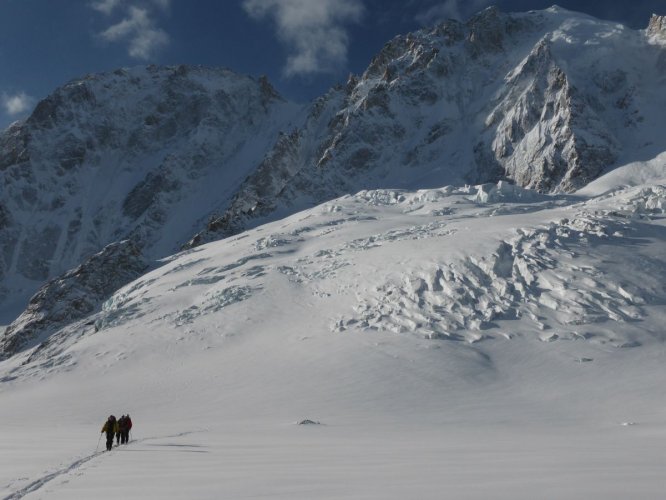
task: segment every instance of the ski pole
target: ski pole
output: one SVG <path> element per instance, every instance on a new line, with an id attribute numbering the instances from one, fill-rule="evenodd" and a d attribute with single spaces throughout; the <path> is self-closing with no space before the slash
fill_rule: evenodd
<path id="1" fill-rule="evenodd" d="M 102 434 L 100 433 L 98 441 L 96 448 L 95 453 L 97 453 Z"/>

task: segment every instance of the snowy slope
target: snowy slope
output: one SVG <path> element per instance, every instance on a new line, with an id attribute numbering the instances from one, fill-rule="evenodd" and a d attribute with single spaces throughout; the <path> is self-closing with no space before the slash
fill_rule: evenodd
<path id="1" fill-rule="evenodd" d="M 663 161 L 632 181 L 629 169 L 613 190 L 602 177 L 596 194 L 541 195 L 505 183 L 415 191 L 371 190 L 337 199 L 276 222 L 180 254 L 115 293 L 100 312 L 61 330 L 42 345 L 0 363 L 2 439 L 0 490 L 5 498 L 223 498 L 434 498 L 658 498 L 663 491 L 665 412 L 663 403 L 666 279 L 666 165 Z M 133 443 L 108 453 L 94 454 L 97 433 L 108 412 L 129 412 L 136 423 Z M 307 418 L 321 425 L 294 425 Z"/>

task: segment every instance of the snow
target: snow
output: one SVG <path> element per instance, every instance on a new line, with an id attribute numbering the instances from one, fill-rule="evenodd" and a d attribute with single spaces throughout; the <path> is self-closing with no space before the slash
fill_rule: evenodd
<path id="1" fill-rule="evenodd" d="M 457 498 L 487 498 L 490 491 L 493 498 L 534 498 L 534 492 L 544 492 L 557 498 L 621 498 L 631 492 L 640 498 L 654 498 L 655 491 L 645 487 L 645 480 L 659 475 L 660 446 L 637 428 L 605 430 L 581 438 L 555 428 L 548 437 L 528 427 L 517 433 L 507 433 L 503 426 L 482 430 L 462 427 L 454 431 L 416 426 L 361 426 L 308 428 L 279 426 L 269 429 L 222 427 L 217 433 L 193 432 L 170 436 L 165 434 L 147 439 L 138 438 L 129 446 L 109 454 L 65 464 L 48 483 L 37 482 L 35 492 L 24 497 L 63 499 L 80 498 L 294 498 L 440 498 L 444 495 Z M 622 457 L 622 462 L 607 461 L 604 456 Z M 628 472 L 635 468 L 644 472 L 638 477 Z M 581 486 L 581 477 L 590 481 Z"/>
<path id="2" fill-rule="evenodd" d="M 509 183 L 463 185 L 471 157 L 424 146 L 410 168 L 397 161 L 399 148 L 376 143 L 382 155 L 376 169 L 360 176 L 366 188 L 295 213 L 276 203 L 285 217 L 163 259 L 148 273 L 120 289 L 93 314 L 60 329 L 42 344 L 0 362 L 0 499 L 144 498 L 427 499 L 601 499 L 660 498 L 666 490 L 666 406 L 662 403 L 666 373 L 666 155 L 663 151 L 661 74 L 653 67 L 662 47 L 644 44 L 646 34 L 556 8 L 523 16 L 550 29 L 542 46 L 535 46 L 540 30 L 526 32 L 523 43 L 502 53 L 508 78 L 518 80 L 531 64 L 558 62 L 584 94 L 607 93 L 608 102 L 628 102 L 628 108 L 607 108 L 586 125 L 604 123 L 625 149 L 604 175 L 572 194 L 540 194 Z M 194 156 L 189 171 L 172 170 L 191 186 L 162 207 L 169 212 L 151 237 L 151 257 L 167 255 L 176 240 L 184 241 L 198 219 L 226 204 L 286 122 L 307 121 L 300 144 L 265 168 L 278 191 L 289 189 L 293 177 L 279 177 L 296 159 L 314 156 L 344 100 L 341 92 L 333 92 L 305 115 L 286 102 L 234 133 L 234 151 L 218 151 L 218 158 L 231 158 L 243 168 L 200 170 Z M 112 150 L 85 172 L 84 230 L 93 230 L 98 207 L 114 208 L 146 171 L 130 171 L 122 154 Z M 408 92 L 392 101 L 392 110 L 407 123 L 422 119 L 420 136 L 435 136 L 449 125 L 429 103 L 411 110 Z M 134 421 L 131 443 L 105 453 L 99 431 L 108 415 L 129 413 Z M 224 70 L 221 79 L 195 70 L 192 78 L 209 93 L 223 86 L 240 103 L 252 86 Z M 88 82 L 111 101 L 112 79 L 145 81 L 155 68 L 114 73 Z M 357 84 L 345 118 L 353 121 L 380 80 L 371 75 Z M 484 107 L 485 125 L 497 124 L 486 99 L 500 84 L 492 82 L 469 107 Z M 214 127 L 200 126 L 182 141 L 215 146 Z M 139 150 L 144 161 L 169 165 L 168 151 Z M 482 63 L 459 77 L 480 82 L 494 73 Z M 496 114 L 514 120 L 513 89 Z M 364 124 L 390 129 L 389 118 L 367 114 Z M 462 126 L 446 142 L 445 147 L 471 140 Z M 120 90 L 140 101 L 151 96 L 125 85 Z M 113 237 L 113 220 L 106 220 L 97 238 Z M 56 223 L 77 207 L 65 205 L 53 213 Z M 25 280 L 11 285 L 22 293 L 38 285 Z M 35 215 L 26 209 L 22 226 L 28 230 Z M 592 84 L 584 78 L 591 66 L 600 80 Z M 372 143 L 373 127 L 355 129 Z M 312 194 L 295 192 L 292 207 Z M 256 204 L 258 197 L 241 198 L 238 203 Z M 263 131 L 245 141 L 255 125 Z M 635 107 L 642 115 L 627 122 Z M 69 252 L 61 242 L 59 256 Z"/>
<path id="3" fill-rule="evenodd" d="M 622 187 L 657 184 L 659 183 L 663 184 L 666 180 L 666 151 L 649 161 L 633 162 L 613 170 L 606 175 L 592 182 L 582 189 L 577 192 L 582 195 L 589 195 L 598 196 Z"/>
<path id="4" fill-rule="evenodd" d="M 414 191 L 372 190 L 340 198 L 236 236 L 172 256 L 160 267 L 118 291 L 96 315 L 63 330 L 46 349 L 22 353 L 1 363 L 0 498 L 383 498 L 659 498 L 666 485 L 663 477 L 666 410 L 662 403 L 664 369 L 664 256 L 666 183 L 640 181 L 666 178 L 663 160 L 650 162 L 649 177 L 636 164 L 608 174 L 585 192 L 570 196 L 539 195 L 505 183 Z M 135 424 L 131 443 L 108 452 L 96 452 L 95 445 L 106 415 L 130 412 Z M 297 425 L 308 419 L 320 425 Z"/>

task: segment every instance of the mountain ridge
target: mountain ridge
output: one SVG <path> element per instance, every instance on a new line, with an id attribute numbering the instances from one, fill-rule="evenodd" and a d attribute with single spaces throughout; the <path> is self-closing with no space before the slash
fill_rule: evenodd
<path id="1" fill-rule="evenodd" d="M 614 51 L 624 36 L 632 42 L 619 52 L 637 55 L 636 51 L 647 47 L 646 36 L 611 23 L 596 20 L 590 16 L 575 14 L 571 26 L 566 25 L 573 13 L 557 7 L 543 11 L 514 15 L 501 14 L 495 7 L 486 9 L 465 24 L 455 21 L 395 38 L 376 56 L 362 76 L 350 78 L 345 89 L 345 105 L 330 124 L 329 138 L 312 159 L 291 158 L 292 163 L 301 162 L 292 184 L 276 187 L 270 196 L 256 197 L 252 184 L 266 184 L 259 171 L 254 172 L 227 211 L 194 239 L 191 245 L 239 231 L 239 221 L 270 220 L 270 211 L 294 204 L 303 193 L 309 198 L 300 208 L 336 195 L 365 188 L 385 186 L 415 188 L 450 183 L 497 181 L 503 177 L 523 186 L 546 191 L 570 191 L 581 187 L 617 161 L 629 161 L 642 146 L 624 144 L 617 137 L 645 134 L 654 146 L 643 160 L 660 153 L 654 125 L 639 127 L 645 119 L 635 101 L 644 75 L 596 62 L 596 49 L 580 47 L 589 53 L 572 73 L 566 62 L 571 53 L 568 30 L 578 37 L 587 33 L 599 46 L 604 38 Z M 483 82 L 491 78 L 487 93 L 494 98 L 471 99 L 469 81 Z M 488 73 L 484 57 L 499 56 L 498 70 L 505 71 L 507 85 L 502 87 L 501 72 Z M 417 101 L 403 120 L 395 119 L 400 101 Z M 430 124 L 420 135 L 409 136 L 402 123 Z M 664 52 L 654 47 L 648 57 L 640 56 L 648 69 Z M 420 185 L 405 185 L 403 167 L 409 167 L 410 175 L 424 180 Z M 509 36 L 528 38 L 516 48 L 504 41 Z M 381 180 L 370 177 L 354 184 L 349 178 L 362 177 L 367 169 Z M 427 110 L 434 105 L 443 109 L 441 118 L 432 116 Z M 516 53 L 509 62 L 503 42 Z M 391 148 L 390 143 L 403 141 L 411 146 Z M 628 54 L 619 59 L 621 65 L 632 61 Z M 382 134 L 388 137 L 388 146 L 376 138 Z M 652 77 L 655 83 L 664 79 L 663 72 Z M 247 198 L 254 200 L 250 211 L 244 206 Z M 422 72 L 424 78 L 409 78 L 414 72 Z M 576 78 L 589 87 L 583 92 Z M 382 150 L 388 150 L 388 159 L 382 160 Z M 328 184 L 318 179 L 330 175 Z M 462 120 L 464 127 L 455 127 Z"/>
<path id="2" fill-rule="evenodd" d="M 123 69 L 70 81 L 40 103 L 24 124 L 15 124 L 0 136 L 0 162 L 5 192 L 0 208 L 0 232 L 4 239 L 0 276 L 0 299 L 8 306 L 5 320 L 11 320 L 41 282 L 59 275 L 113 242 L 129 238 L 148 261 L 230 235 L 339 196 L 365 189 L 397 188 L 414 189 L 456 184 L 507 181 L 544 192 L 570 192 L 583 186 L 619 162 L 648 159 L 661 152 L 658 137 L 658 115 L 649 111 L 648 104 L 656 108 L 666 99 L 657 89 L 666 79 L 666 70 L 654 63 L 666 57 L 664 47 L 650 42 L 661 29 L 660 18 L 653 18 L 644 33 L 555 7 L 521 14 L 505 14 L 491 6 L 464 23 L 451 21 L 392 39 L 371 62 L 365 72 L 303 107 L 283 100 L 264 77 L 257 80 L 222 69 L 182 66 Z M 598 57 L 616 53 L 614 60 Z"/>

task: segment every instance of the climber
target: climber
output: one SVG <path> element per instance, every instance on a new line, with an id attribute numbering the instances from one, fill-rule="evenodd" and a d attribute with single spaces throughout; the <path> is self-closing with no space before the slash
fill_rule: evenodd
<path id="1" fill-rule="evenodd" d="M 106 447 L 107 451 L 111 451 L 113 444 L 113 440 L 114 436 L 118 431 L 118 423 L 114 415 L 110 415 L 104 425 L 101 431 L 102 433 L 106 433 Z"/>
<path id="2" fill-rule="evenodd" d="M 121 444 L 127 444 L 129 441 L 129 433 L 132 427 L 132 422 L 130 417 L 128 413 L 128 415 L 124 415 L 119 419 L 118 424 L 119 424 L 120 440 Z"/>

